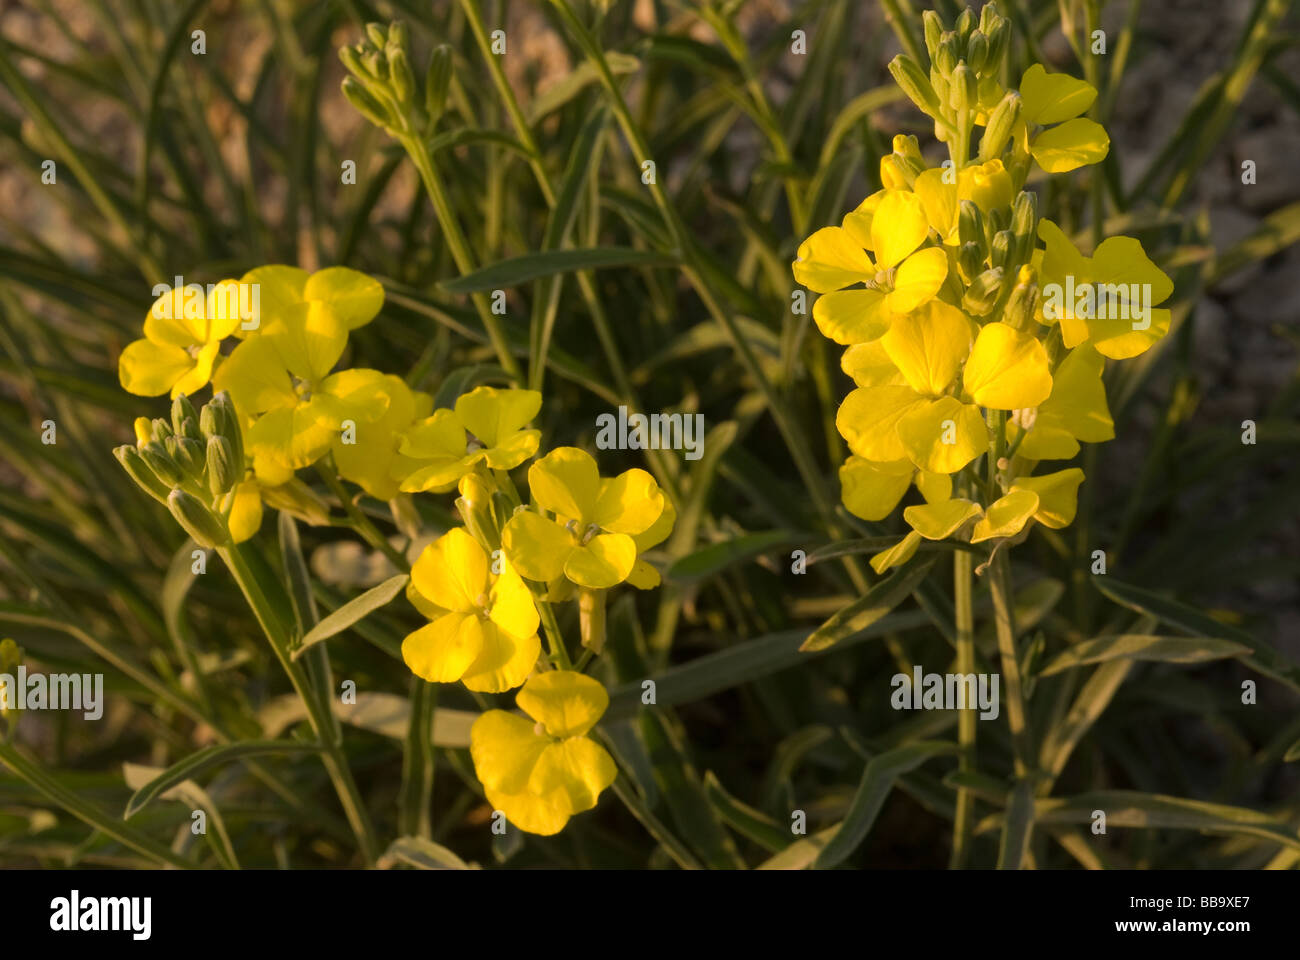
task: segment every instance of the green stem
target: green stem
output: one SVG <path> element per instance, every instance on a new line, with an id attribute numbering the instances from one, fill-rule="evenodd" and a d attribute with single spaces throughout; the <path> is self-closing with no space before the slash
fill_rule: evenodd
<path id="1" fill-rule="evenodd" d="M 975 673 L 975 661 L 972 580 L 972 554 L 966 551 L 956 551 L 953 558 L 955 626 L 956 642 L 956 672 L 963 675 Z M 950 868 L 961 869 L 966 865 L 973 828 L 975 796 L 969 789 L 960 786 L 957 791 L 953 843 L 950 860 Z M 977 714 L 972 708 L 958 712 L 959 769 L 965 773 L 973 773 L 976 769 Z"/>
<path id="2" fill-rule="evenodd" d="M 393 563 L 397 570 L 404 572 L 410 572 L 410 564 L 405 556 L 394 548 L 371 521 L 356 505 L 348 495 L 331 463 L 323 460 L 316 464 L 318 472 L 335 497 L 339 500 L 348 518 L 348 526 L 364 538 L 371 547 L 380 551 Z"/>
<path id="3" fill-rule="evenodd" d="M 989 584 L 992 596 L 998 645 L 1001 662 L 1008 721 L 1011 732 L 1015 771 L 1019 778 L 1027 775 L 1032 756 L 1023 698 L 1018 656 L 1016 651 L 1009 565 L 1006 552 L 998 549 L 989 563 Z"/>
<path id="4" fill-rule="evenodd" d="M 329 704 L 318 700 L 301 665 L 292 659 L 289 652 L 290 634 L 268 595 L 266 578 L 258 576 L 251 565 L 243 547 L 239 545 L 218 547 L 218 552 L 240 588 L 297 694 L 304 704 L 310 724 L 322 748 L 322 761 L 334 785 L 345 814 L 358 841 L 366 866 L 372 865 L 378 853 L 372 824 L 339 743 L 332 734 L 332 715 Z"/>
<path id="5" fill-rule="evenodd" d="M 430 839 L 432 835 L 431 805 L 435 768 L 434 746 L 432 734 L 438 696 L 438 685 L 413 676 L 411 683 L 411 715 L 403 757 L 402 782 L 399 805 L 399 835 Z"/>

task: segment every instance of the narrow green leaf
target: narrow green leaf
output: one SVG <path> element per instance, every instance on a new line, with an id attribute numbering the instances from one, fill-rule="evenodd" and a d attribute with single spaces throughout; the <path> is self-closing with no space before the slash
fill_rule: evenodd
<path id="1" fill-rule="evenodd" d="M 816 857 L 812 865 L 814 869 L 826 869 L 836 866 L 852 854 L 867 836 L 898 777 L 914 769 L 935 756 L 955 754 L 958 748 L 952 743 L 929 741 L 907 745 L 885 752 L 868 762 L 853 800 L 839 829 Z"/>
<path id="2" fill-rule="evenodd" d="M 435 870 L 465 870 L 476 869 L 445 846 L 419 836 L 405 836 L 395 839 L 376 864 L 379 869 L 390 869 L 393 865 L 400 863 L 420 869 Z"/>
<path id="3" fill-rule="evenodd" d="M 694 583 L 716 574 L 743 561 L 770 551 L 783 544 L 805 541 L 809 535 L 786 530 L 773 530 L 744 535 L 699 549 L 673 562 L 664 575 L 666 579 L 681 583 Z"/>
<path id="4" fill-rule="evenodd" d="M 1025 779 L 1019 781 L 1010 793 L 999 848 L 997 869 L 1020 869 L 1023 865 L 1025 855 L 1029 847 L 1034 824 L 1034 785 L 1031 780 Z"/>
<path id="5" fill-rule="evenodd" d="M 1250 648 L 1232 641 L 1210 638 L 1192 638 L 1130 634 L 1099 637 L 1077 643 L 1057 656 L 1041 671 L 1040 676 L 1048 676 L 1079 666 L 1119 659 L 1189 664 L 1240 656 L 1250 652 Z"/>
<path id="6" fill-rule="evenodd" d="M 674 266 L 680 262 L 677 256 L 625 247 L 599 247 L 595 248 L 556 250 L 527 254 L 494 263 L 458 278 L 443 281 L 440 285 L 446 292 L 460 294 L 480 292 L 513 287 L 540 277 L 586 269 L 639 266 Z"/>
<path id="7" fill-rule="evenodd" d="M 320 750 L 319 745 L 298 741 L 276 740 L 256 740 L 222 744 L 200 750 L 175 764 L 135 792 L 128 802 L 123 819 L 128 819 L 167 790 L 212 768 L 232 760 L 254 756 L 301 753 L 314 753 Z"/>
<path id="8" fill-rule="evenodd" d="M 392 601 L 405 587 L 410 577 L 406 574 L 400 574 L 386 580 L 345 604 L 321 620 L 292 652 L 292 658 L 297 659 L 314 645 L 347 629 L 377 609 Z"/>
<path id="9" fill-rule="evenodd" d="M 703 783 L 705 795 L 723 822 L 755 843 L 772 853 L 776 853 L 788 846 L 789 834 L 767 815 L 735 798 L 725 789 L 712 771 L 706 771 Z"/>
<path id="10" fill-rule="evenodd" d="M 846 637 L 866 629 L 906 599 L 928 573 L 933 564 L 933 560 L 922 562 L 913 561 L 874 586 L 865 594 L 838 612 L 808 636 L 799 650 L 807 652 L 824 650 Z"/>

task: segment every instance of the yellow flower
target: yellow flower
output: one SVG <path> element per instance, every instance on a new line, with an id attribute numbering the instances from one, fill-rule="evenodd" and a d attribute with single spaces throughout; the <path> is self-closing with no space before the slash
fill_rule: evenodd
<path id="1" fill-rule="evenodd" d="M 641 557 L 642 553 L 664 541 L 671 534 L 676 518 L 676 511 L 670 499 L 665 495 L 662 510 L 658 519 L 647 530 L 633 536 L 637 552 L 637 558 L 633 567 L 627 578 L 627 582 L 639 589 L 652 589 L 661 583 L 661 578 L 657 569 Z"/>
<path id="2" fill-rule="evenodd" d="M 379 282 L 361 272 L 341 266 L 328 267 L 310 274 L 301 268 L 283 265 L 268 265 L 253 269 L 242 278 L 241 283 L 257 285 L 259 310 L 251 325 L 254 332 L 264 324 L 281 318 L 293 308 L 310 301 L 325 303 L 346 331 L 355 329 L 369 322 L 377 315 L 384 302 L 384 290 Z"/>
<path id="3" fill-rule="evenodd" d="M 927 238 L 929 226 L 920 198 L 906 190 L 883 190 L 869 198 L 856 210 L 845 217 L 841 227 L 826 227 L 815 232 L 800 245 L 793 269 L 795 280 L 821 295 L 814 305 L 813 318 L 823 334 L 841 345 L 873 341 L 885 332 L 894 316 L 913 310 L 935 297 L 948 275 L 948 254 L 940 247 L 917 249 Z M 857 283 L 867 284 L 861 289 L 843 289 Z M 875 251 L 874 262 L 866 250 Z"/>
<path id="4" fill-rule="evenodd" d="M 540 430 L 523 428 L 540 410 L 542 397 L 538 391 L 481 386 L 457 399 L 453 410 L 441 409 L 413 425 L 405 434 L 399 446 L 400 452 L 415 469 L 402 480 L 401 490 L 446 492 L 481 462 L 493 469 L 511 470 L 535 454 L 539 444 Z"/>
<path id="5" fill-rule="evenodd" d="M 892 513 L 909 488 L 914 482 L 928 503 L 946 501 L 951 495 L 952 482 L 949 475 L 918 470 L 911 461 L 906 459 L 885 463 L 873 462 L 852 454 L 839 469 L 842 501 L 850 513 L 864 520 L 875 522 L 883 519 Z"/>
<path id="6" fill-rule="evenodd" d="M 527 586 L 506 560 L 498 555 L 490 561 L 482 546 L 462 528 L 454 528 L 424 549 L 412 570 L 410 598 L 431 623 L 409 634 L 402 643 L 403 660 L 414 673 L 429 682 L 454 682 L 460 679 L 469 690 L 496 693 L 521 685 L 535 666 L 540 650 L 538 612 Z"/>
<path id="7" fill-rule="evenodd" d="M 1114 359 L 1126 359 L 1143 353 L 1168 332 L 1172 311 L 1155 308 L 1173 293 L 1173 281 L 1148 258 L 1139 241 L 1129 237 L 1111 237 L 1099 244 L 1092 258 L 1082 255 L 1056 223 L 1045 219 L 1039 222 L 1038 233 L 1047 246 L 1034 254 L 1043 294 L 1039 320 L 1047 325 L 1059 321 L 1064 345 L 1070 349 L 1089 339 L 1101 355 Z"/>
<path id="8" fill-rule="evenodd" d="M 882 349 L 906 382 L 857 388 L 848 395 L 837 413 L 837 427 L 855 455 L 880 464 L 909 459 L 919 470 L 951 475 L 987 449 L 987 431 L 980 407 L 1008 410 L 1036 406 L 1048 397 L 1051 387 L 1048 359 L 1041 343 L 1003 323 L 990 323 L 979 329 L 962 311 L 941 301 L 931 301 L 922 309 L 896 319 L 881 340 Z M 950 392 L 960 371 L 962 375 L 961 399 Z"/>
<path id="9" fill-rule="evenodd" d="M 351 432 L 341 431 L 335 434 L 332 441 L 333 461 L 342 477 L 357 484 L 370 495 L 381 500 L 391 500 L 399 494 L 400 483 L 418 464 L 401 454 L 399 447 L 404 432 L 417 420 L 428 416 L 434 399 L 428 394 L 410 389 L 399 376 L 386 375 L 377 389 L 388 397 L 387 410 L 371 423 L 356 426 Z"/>
<path id="10" fill-rule="evenodd" d="M 634 536 L 648 532 L 663 513 L 666 499 L 652 477 L 645 470 L 631 469 L 612 479 L 601 479 L 595 460 L 579 448 L 559 447 L 532 465 L 528 473 L 531 494 L 541 509 L 555 514 L 555 520 L 530 510 L 519 511 L 508 522 L 501 536 L 504 549 L 519 571 L 529 579 L 547 583 L 563 575 L 576 584 L 596 589 L 611 587 L 627 579 L 634 569 L 638 550 Z"/>
<path id="11" fill-rule="evenodd" d="M 489 710 L 476 719 L 471 729 L 471 757 L 489 803 L 522 831 L 551 836 L 564 827 L 571 816 L 595 807 L 599 794 L 613 782 L 618 772 L 613 760 L 605 749 L 586 735 L 608 708 L 608 694 L 598 681 L 573 671 L 553 671 L 532 676 L 517 696 L 516 703 L 532 720 L 500 710 Z"/>
<path id="12" fill-rule="evenodd" d="M 208 383 L 223 339 L 236 331 L 240 325 L 239 286 L 235 280 L 224 280 L 202 295 L 192 286 L 174 288 L 156 300 L 144 321 L 144 337 L 127 345 L 119 359 L 119 377 L 124 390 L 136 395 L 155 396 L 170 392 L 172 399 L 181 394 L 191 395 Z"/>
<path id="13" fill-rule="evenodd" d="M 263 485 L 274 486 L 288 482 L 296 470 L 309 465 L 324 455 L 347 420 L 355 424 L 372 423 L 386 412 L 390 399 L 383 374 L 373 370 L 351 369 L 329 374 L 346 347 L 348 327 L 326 300 L 309 300 L 290 305 L 237 346 L 218 371 L 213 384 L 229 392 L 242 417 L 255 418 L 246 435 L 246 448 L 252 456 L 255 474 Z"/>
<path id="14" fill-rule="evenodd" d="M 982 164 L 969 164 L 954 175 L 950 168 L 931 168 L 917 175 L 914 190 L 922 205 L 928 225 L 938 233 L 943 242 L 955 245 L 958 241 L 958 224 L 961 200 L 971 200 L 985 214 L 1011 205 L 1015 192 L 1011 176 L 1000 159 L 994 159 Z"/>
<path id="15" fill-rule="evenodd" d="M 1079 452 L 1079 441 L 1095 443 L 1114 439 L 1114 429 L 1102 379 L 1104 360 L 1091 345 L 1085 342 L 1066 355 L 1054 372 L 1051 395 L 1035 410 L 1018 410 L 1007 422 L 1007 441 L 1014 444 L 1021 433 L 1026 433 L 1017 450 L 1020 456 L 1030 460 L 1070 459 Z"/>
<path id="16" fill-rule="evenodd" d="M 1017 136 L 1046 173 L 1063 173 L 1104 160 L 1109 150 L 1109 138 L 1104 128 L 1094 121 L 1080 116 L 1093 104 L 1098 91 L 1088 83 L 1065 74 L 1047 74 L 1042 64 L 1032 64 L 1021 79 L 1022 108 Z M 1039 133 L 1030 140 L 1028 130 L 1033 125 L 1056 125 Z"/>

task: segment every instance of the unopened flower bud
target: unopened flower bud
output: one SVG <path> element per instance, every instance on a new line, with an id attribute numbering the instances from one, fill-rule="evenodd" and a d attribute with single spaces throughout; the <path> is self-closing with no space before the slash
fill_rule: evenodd
<path id="1" fill-rule="evenodd" d="M 137 448 L 129 445 L 123 445 L 114 449 L 113 453 L 130 477 L 140 488 L 160 502 L 165 503 L 170 489 L 149 466 Z"/>
<path id="2" fill-rule="evenodd" d="M 206 462 L 208 485 L 214 496 L 219 496 L 231 489 L 240 477 L 237 471 L 231 446 L 228 440 L 222 436 L 213 436 L 208 439 L 206 449 Z"/>
<path id="3" fill-rule="evenodd" d="M 600 654 L 603 650 L 606 638 L 606 591 L 602 589 L 593 589 L 584 587 L 579 589 L 578 596 L 581 641 L 583 646 L 596 654 Z"/>
<path id="4" fill-rule="evenodd" d="M 182 480 L 182 472 L 180 467 L 162 444 L 156 441 L 152 441 L 139 449 L 140 454 L 149 468 L 160 481 L 168 487 L 174 487 L 180 484 Z"/>
<path id="5" fill-rule="evenodd" d="M 974 242 L 965 242 L 959 247 L 957 258 L 959 272 L 963 281 L 968 284 L 974 282 L 975 278 L 983 272 L 986 258 L 986 254 L 980 245 Z"/>
<path id="6" fill-rule="evenodd" d="M 964 50 L 978 20 L 968 6 L 961 13 L 955 22 L 955 32 L 960 45 Z"/>
<path id="7" fill-rule="evenodd" d="M 444 110 L 452 72 L 452 51 L 450 45 L 442 44 L 433 50 L 426 76 L 425 95 L 425 106 L 431 122 L 435 123 L 442 114 Z"/>
<path id="8" fill-rule="evenodd" d="M 180 394 L 172 401 L 171 412 L 171 425 L 174 433 L 178 435 L 186 435 L 183 428 L 184 422 L 187 418 L 197 422 L 198 417 L 190 400 L 184 394 Z"/>
<path id="9" fill-rule="evenodd" d="M 889 63 L 889 70 L 899 86 L 918 108 L 929 115 L 936 118 L 942 115 L 940 104 L 933 87 L 918 64 L 905 54 L 899 54 Z"/>
<path id="10" fill-rule="evenodd" d="M 934 65 L 940 73 L 946 77 L 951 74 L 960 58 L 956 34 L 952 31 L 945 31 L 941 37 L 937 49 L 937 54 L 934 60 Z"/>
<path id="11" fill-rule="evenodd" d="M 189 437 L 178 437 L 174 439 L 175 447 L 174 457 L 187 475 L 195 479 L 201 479 L 206 465 L 206 456 L 204 444 Z"/>
<path id="12" fill-rule="evenodd" d="M 961 60 L 952 72 L 949 102 L 959 119 L 965 117 L 976 105 L 978 101 L 978 82 L 974 72 L 965 62 Z"/>
<path id="13" fill-rule="evenodd" d="M 1008 230 L 997 231 L 993 238 L 990 247 L 990 261 L 993 266 L 1005 269 L 1010 269 L 1015 265 L 1010 264 L 1010 258 L 1014 242 L 1014 234 Z"/>
<path id="14" fill-rule="evenodd" d="M 177 521 L 195 541 L 205 548 L 213 548 L 228 541 L 228 534 L 222 520 L 196 497 L 181 489 L 174 489 L 167 498 L 168 508 Z"/>
<path id="15" fill-rule="evenodd" d="M 387 108 L 353 77 L 349 76 L 343 80 L 341 89 L 347 100 L 370 122 L 382 128 L 387 129 L 391 128 L 394 124 Z"/>
<path id="16" fill-rule="evenodd" d="M 944 30 L 944 24 L 938 13 L 932 10 L 925 10 L 922 16 L 925 42 L 930 59 L 932 63 L 935 59 L 939 43 Z"/>
<path id="17" fill-rule="evenodd" d="M 387 45 L 387 32 L 383 24 L 376 22 L 370 22 L 365 25 L 365 29 L 368 40 L 376 47 L 381 49 Z"/>
<path id="18" fill-rule="evenodd" d="M 988 49 L 988 39 L 982 32 L 976 30 L 971 36 L 967 44 L 966 59 L 969 66 L 977 75 L 981 74 L 987 61 Z"/>
<path id="19" fill-rule="evenodd" d="M 1005 272 L 998 266 L 982 272 L 970 286 L 963 297 L 962 306 L 965 311 L 975 316 L 982 316 L 987 314 L 994 308 L 1001 293 Z"/>
<path id="20" fill-rule="evenodd" d="M 999 156 L 1012 135 L 1022 109 L 1022 99 L 1018 92 L 1009 91 L 993 110 L 979 145 L 979 162 L 987 162 Z"/>
<path id="21" fill-rule="evenodd" d="M 174 433 L 169 422 L 161 418 L 154 418 L 151 423 L 151 439 L 157 443 L 162 444 L 169 438 L 173 437 Z"/>

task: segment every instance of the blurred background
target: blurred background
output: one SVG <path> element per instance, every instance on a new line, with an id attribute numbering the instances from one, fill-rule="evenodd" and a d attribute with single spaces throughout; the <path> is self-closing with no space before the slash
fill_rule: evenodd
<path id="1" fill-rule="evenodd" d="M 138 333 L 157 282 L 214 282 L 264 263 L 351 266 L 382 278 L 390 294 L 383 314 L 352 337 L 350 362 L 398 374 L 427 392 L 503 381 L 474 312 L 437 284 L 457 274 L 419 178 L 403 152 L 341 97 L 338 47 L 356 41 L 369 20 L 410 24 L 418 74 L 436 42 L 455 50 L 455 78 L 443 131 L 514 130 L 458 2 L 0 0 L 0 629 L 46 669 L 106 672 L 111 701 L 99 724 L 65 714 L 22 715 L 15 741 L 59 783 L 116 814 L 130 794 L 123 764 L 165 766 L 226 733 L 267 737 L 287 685 L 225 574 L 187 582 L 185 537 L 164 510 L 132 486 L 110 455 L 137 416 L 165 416 L 166 403 L 129 396 L 117 385 L 116 356 Z M 1090 588 L 1080 558 L 1104 548 L 1114 577 L 1196 608 L 1208 623 L 1265 641 L 1300 660 L 1300 178 L 1300 18 L 1281 0 L 1023 0 L 1004 4 L 1023 33 L 1014 56 L 1083 76 L 1074 46 L 1103 30 L 1098 112 L 1113 142 L 1107 162 L 1077 176 L 1031 181 L 1044 211 L 1073 233 L 1134 234 L 1176 283 L 1173 332 L 1155 349 L 1107 375 L 1118 439 L 1084 454 L 1085 496 L 1077 526 L 1017 550 L 1016 584 L 1040 589 L 1030 625 L 1067 642 L 1119 627 L 1133 614 Z M 932 164 L 945 154 L 884 69 L 922 3 L 757 0 L 709 5 L 639 0 L 577 6 L 603 42 L 668 192 L 717 270 L 743 334 L 799 423 L 829 485 L 844 455 L 832 418 L 847 385 L 834 352 L 789 309 L 795 246 L 879 188 L 878 163 L 895 133 L 917 133 Z M 757 532 L 784 531 L 742 557 L 685 571 L 660 594 L 624 598 L 615 609 L 610 686 L 784 631 L 810 630 L 845 603 L 850 587 L 826 565 L 792 578 L 788 555 L 826 541 L 799 474 L 731 344 L 675 271 L 640 267 L 591 274 L 613 341 L 593 336 L 592 303 L 571 281 L 563 289 L 542 414 L 543 444 L 592 445 L 596 416 L 636 393 L 645 409 L 705 413 L 718 455 L 668 466 L 700 513 L 659 559 L 667 567 L 716 543 Z M 624 717 L 617 743 L 649 764 L 637 787 L 713 866 L 762 861 L 762 844 L 717 831 L 717 807 L 736 797 L 783 828 L 797 806 L 818 830 L 842 820 L 866 757 L 904 739 L 885 687 L 894 667 L 885 644 L 860 644 L 808 664 L 707 685 L 652 732 Z M 1227 660 L 1200 666 L 1139 665 L 1066 767 L 1061 794 L 1126 788 L 1235 805 L 1297 823 L 1300 779 L 1282 757 L 1300 735 L 1296 690 Z M 463 748 L 439 751 L 434 838 L 484 865 L 638 866 L 667 864 L 663 848 L 612 799 L 557 838 L 495 841 Z M 541 166 L 557 183 L 602 92 L 548 4 L 475 3 L 508 45 L 500 64 L 538 141 Z M 355 862 L 320 774 L 305 762 L 283 772 L 310 809 L 294 809 L 234 764 L 208 782 L 247 865 L 336 866 Z M 472 135 L 437 152 L 459 218 L 482 265 L 539 249 L 549 209 L 529 163 L 511 145 Z M 0 866 L 134 865 L 138 859 L 0 767 Z M 1097 863 L 1043 837 L 1034 850 L 1040 866 L 1293 866 L 1276 846 L 1221 832 L 1130 830 L 1099 842 Z M 657 246 L 663 230 L 616 124 L 607 124 L 577 224 L 585 245 Z M 853 866 L 945 866 L 952 798 L 937 776 L 915 774 L 888 802 Z M 399 601 L 363 636 L 330 645 L 336 671 L 369 692 L 405 698 L 410 677 L 393 649 L 419 617 Z M 348 756 L 384 835 L 402 778 L 401 728 L 379 718 L 349 729 Z M 329 606 L 392 572 L 340 530 L 303 527 L 303 544 Z M 104 649 L 173 691 L 206 690 L 209 724 L 179 715 L 133 675 L 105 666 Z M 936 670 L 947 648 L 924 618 L 890 622 L 887 637 Z M 184 832 L 186 810 L 157 803 L 130 822 L 162 839 Z M 507 331 L 526 358 L 532 286 L 508 290 Z M 420 504 L 430 534 L 451 524 L 449 497 Z M 602 454 L 604 472 L 643 464 L 634 453 Z M 443 707 L 477 710 L 464 691 L 447 690 Z M 1258 704 L 1241 704 L 1242 680 L 1260 679 Z M 987 752 L 995 768 L 1006 756 L 996 734 Z M 41 443 L 44 421 L 57 423 L 57 444 Z M 674 757 L 665 776 L 656 749 Z"/>

